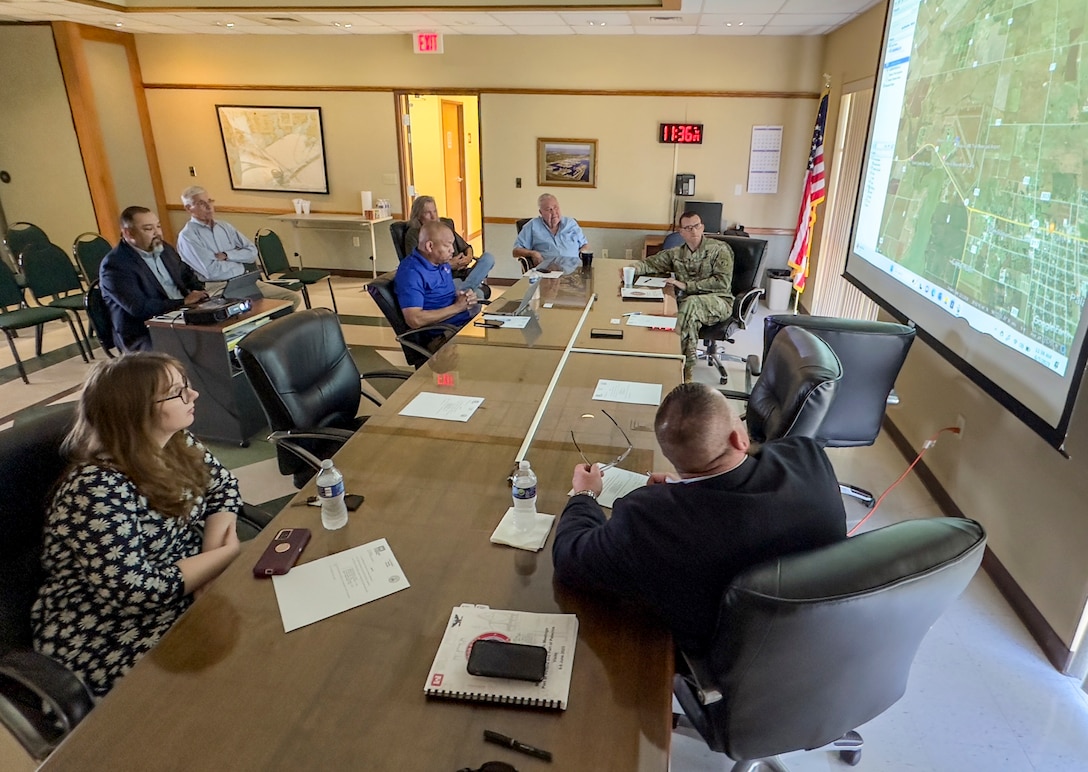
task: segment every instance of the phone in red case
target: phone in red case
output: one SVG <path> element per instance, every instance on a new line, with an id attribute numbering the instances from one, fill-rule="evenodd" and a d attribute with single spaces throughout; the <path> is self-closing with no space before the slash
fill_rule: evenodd
<path id="1" fill-rule="evenodd" d="M 301 528 L 284 528 L 277 533 L 253 568 L 254 575 L 259 578 L 286 574 L 295 563 L 310 539 L 311 534 L 309 529 Z"/>

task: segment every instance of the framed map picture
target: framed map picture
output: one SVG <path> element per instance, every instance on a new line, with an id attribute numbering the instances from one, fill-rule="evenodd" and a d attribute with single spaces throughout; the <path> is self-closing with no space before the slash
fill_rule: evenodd
<path id="1" fill-rule="evenodd" d="M 538 138 L 537 143 L 538 167 L 538 186 L 560 186 L 596 188 L 597 175 L 597 139 L 572 139 Z"/>
<path id="2" fill-rule="evenodd" d="M 232 189 L 288 192 L 329 193 L 320 107 L 279 107 L 216 105 Z"/>

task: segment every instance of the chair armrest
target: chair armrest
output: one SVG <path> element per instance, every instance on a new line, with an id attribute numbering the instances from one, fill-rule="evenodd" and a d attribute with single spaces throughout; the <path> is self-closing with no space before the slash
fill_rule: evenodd
<path id="1" fill-rule="evenodd" d="M 399 343 L 424 356 L 429 359 L 435 352 L 407 338 L 423 333 L 438 332 L 457 334 L 458 328 L 452 325 L 444 324 L 435 324 L 412 329 L 395 337 Z"/>
<path id="2" fill-rule="evenodd" d="M 514 258 L 520 263 L 522 274 L 526 273 L 530 270 L 531 266 L 530 261 L 528 258 L 522 256 L 518 256 Z"/>
<path id="3" fill-rule="evenodd" d="M 373 379 L 388 379 L 407 380 L 412 374 L 399 370 L 389 370 L 385 371 L 369 371 L 360 375 L 360 380 L 363 382 Z M 384 400 L 380 400 L 367 392 L 361 390 L 361 396 L 367 399 L 378 406 L 384 405 Z"/>
<path id="4" fill-rule="evenodd" d="M 46 656 L 31 650 L 12 650 L 0 657 L 0 720 L 19 741 L 32 757 L 43 760 L 94 707 L 94 699 L 83 683 L 68 669 Z"/>
<path id="5" fill-rule="evenodd" d="M 291 452 L 317 470 L 321 468 L 322 461 L 309 451 L 290 440 L 295 439 L 310 439 L 338 441 L 341 445 L 353 436 L 353 432 L 347 430 L 332 428 L 322 429 L 277 431 L 269 435 L 267 439 L 275 445 Z"/>
<path id="6" fill-rule="evenodd" d="M 681 651 L 683 657 L 687 666 L 688 672 L 680 675 L 693 687 L 694 692 L 702 705 L 709 705 L 721 701 L 723 696 L 711 675 L 708 662 L 701 658 L 691 656 Z"/>
<path id="7" fill-rule="evenodd" d="M 270 523 L 274 516 L 258 506 L 243 502 L 242 511 L 237 514 L 237 522 L 241 540 L 245 541 L 259 533 Z M 240 535 L 243 530 L 247 536 Z"/>
<path id="8" fill-rule="evenodd" d="M 735 300 L 735 308 L 739 310 L 736 315 L 740 329 L 747 329 L 748 325 L 751 321 L 757 306 L 758 299 L 765 294 L 764 288 L 752 288 Z"/>

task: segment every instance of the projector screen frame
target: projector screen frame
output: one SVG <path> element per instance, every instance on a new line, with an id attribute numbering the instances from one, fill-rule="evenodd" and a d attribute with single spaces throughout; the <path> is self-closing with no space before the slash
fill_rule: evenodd
<path id="1" fill-rule="evenodd" d="M 1051 423 L 947 345 L 924 325 L 884 296 L 851 270 L 853 261 L 867 264 L 866 271 L 872 271 L 872 265 L 854 251 L 861 219 L 860 214 L 871 158 L 871 145 L 876 120 L 893 10 L 899 0 L 889 0 L 886 9 L 875 77 L 874 94 L 865 136 L 865 149 L 847 247 L 847 258 L 842 276 L 897 321 L 915 328 L 918 336 L 940 356 L 1066 458 L 1070 458 L 1065 446 L 1073 413 L 1083 382 L 1085 370 L 1088 365 L 1088 342 L 1084 340 L 1069 362 L 1068 388 L 1056 422 Z M 1084 311 L 1077 329 L 1083 331 L 1088 315 L 1088 310 Z M 1025 364 L 1037 364 L 1025 358 Z"/>

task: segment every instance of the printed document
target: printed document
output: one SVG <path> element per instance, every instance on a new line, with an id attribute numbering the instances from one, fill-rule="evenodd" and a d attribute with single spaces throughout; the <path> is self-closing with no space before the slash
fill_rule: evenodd
<path id="1" fill-rule="evenodd" d="M 669 330 L 675 329 L 676 317 L 651 315 L 647 314 L 639 314 L 627 316 L 627 325 L 630 326 L 654 328 Z"/>
<path id="2" fill-rule="evenodd" d="M 608 401 L 634 404 L 659 405 L 661 401 L 662 385 L 658 384 L 600 379 L 593 394 L 592 399 L 600 401 Z"/>
<path id="3" fill-rule="evenodd" d="M 294 567 L 288 574 L 272 576 L 274 587 L 285 632 L 289 632 L 407 588 L 410 585 L 385 538 Z"/>
<path id="4" fill-rule="evenodd" d="M 501 323 L 504 328 L 513 329 L 521 329 L 525 328 L 530 320 L 530 316 L 518 316 L 498 314 L 484 314 L 482 318 L 486 321 L 491 321 Z"/>
<path id="5" fill-rule="evenodd" d="M 602 492 L 597 498 L 598 505 L 605 508 L 612 508 L 616 500 L 647 484 L 648 480 L 648 475 L 644 473 L 638 473 L 614 467 L 604 471 L 603 476 Z M 567 495 L 572 495 L 576 492 L 572 488 Z"/>
<path id="6" fill-rule="evenodd" d="M 405 416 L 429 418 L 443 420 L 465 422 L 469 420 L 476 410 L 485 399 L 481 397 L 472 397 L 426 392 L 421 392 L 398 413 Z"/>
<path id="7" fill-rule="evenodd" d="M 635 286 L 658 288 L 664 288 L 667 284 L 666 279 L 662 277 L 651 277 L 646 276 L 640 277 L 635 281 Z"/>

